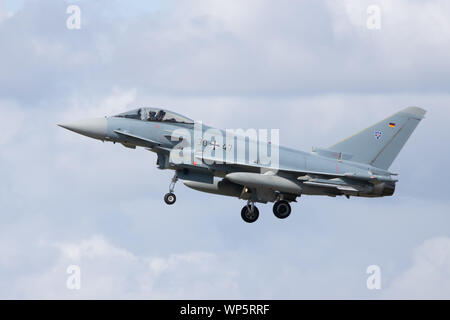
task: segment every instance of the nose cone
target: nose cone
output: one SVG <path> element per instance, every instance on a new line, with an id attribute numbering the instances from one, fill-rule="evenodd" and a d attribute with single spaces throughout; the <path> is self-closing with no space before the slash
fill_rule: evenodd
<path id="1" fill-rule="evenodd" d="M 58 124 L 58 126 L 77 133 L 96 139 L 103 140 L 105 139 L 107 132 L 107 118 L 95 118 L 93 119 L 88 119 L 65 124 Z"/>

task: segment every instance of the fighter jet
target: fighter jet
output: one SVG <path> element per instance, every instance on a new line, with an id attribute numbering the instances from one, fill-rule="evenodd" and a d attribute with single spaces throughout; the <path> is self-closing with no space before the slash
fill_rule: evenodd
<path id="1" fill-rule="evenodd" d="M 426 111 L 417 107 L 409 107 L 328 148 L 313 147 L 312 152 L 304 152 L 280 146 L 275 135 L 261 139 L 253 134 L 217 129 L 174 112 L 160 108 L 141 107 L 118 115 L 63 124 L 58 126 L 94 139 L 120 144 L 128 148 L 142 147 L 157 154 L 157 168 L 174 170 L 174 175 L 169 185 L 169 191 L 163 198 L 168 205 L 173 205 L 176 201 L 174 190 L 176 182 L 181 178 L 185 185 L 195 190 L 212 194 L 235 197 L 247 201 L 241 212 L 241 218 L 248 223 L 255 223 L 259 217 L 259 211 L 255 203 L 273 203 L 273 214 L 280 219 L 287 219 L 291 213 L 291 204 L 303 195 L 359 197 L 368 197 L 372 198 L 390 196 L 394 194 L 398 175 L 389 171 L 391 165 L 419 123 L 424 118 Z"/>

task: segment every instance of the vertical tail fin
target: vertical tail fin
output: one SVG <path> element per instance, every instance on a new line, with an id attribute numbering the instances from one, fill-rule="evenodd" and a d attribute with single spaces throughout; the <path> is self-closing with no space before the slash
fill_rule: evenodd
<path id="1" fill-rule="evenodd" d="M 330 150 L 350 154 L 353 156 L 351 160 L 357 162 L 366 163 L 379 168 L 387 170 L 391 165 L 419 123 L 425 117 L 426 110 L 416 107 L 409 107 L 378 123 L 344 140 L 329 148 Z"/>

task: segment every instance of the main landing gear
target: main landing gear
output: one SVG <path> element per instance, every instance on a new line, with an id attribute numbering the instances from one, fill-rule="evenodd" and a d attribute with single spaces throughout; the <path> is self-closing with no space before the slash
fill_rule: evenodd
<path id="1" fill-rule="evenodd" d="M 259 217 L 259 209 L 255 206 L 253 201 L 249 200 L 247 205 L 242 208 L 241 212 L 241 216 L 244 221 L 248 223 L 253 223 L 257 221 Z M 285 200 L 280 200 L 274 203 L 273 210 L 274 214 L 277 218 L 281 219 L 285 219 L 289 217 L 292 211 L 291 207 L 289 202 Z"/>
<path id="2" fill-rule="evenodd" d="M 273 212 L 276 217 L 280 219 L 285 219 L 289 217 L 291 213 L 291 207 L 288 201 L 282 200 L 276 201 L 273 207 Z"/>
<path id="3" fill-rule="evenodd" d="M 259 217 L 259 212 L 258 208 L 254 205 L 254 202 L 250 201 L 249 201 L 247 205 L 243 207 L 243 208 L 241 211 L 241 216 L 244 221 L 248 223 L 253 223 L 257 221 Z"/>
<path id="4" fill-rule="evenodd" d="M 172 205 L 176 202 L 176 197 L 174 193 L 173 194 L 175 185 L 177 183 L 178 179 L 177 173 L 176 172 L 169 186 L 169 193 L 167 193 L 164 197 L 165 204 Z"/>

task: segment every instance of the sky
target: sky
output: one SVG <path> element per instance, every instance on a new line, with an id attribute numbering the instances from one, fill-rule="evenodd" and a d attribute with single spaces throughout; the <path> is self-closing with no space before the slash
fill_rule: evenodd
<path id="1" fill-rule="evenodd" d="M 416 1 L 287 1 L 252 0 L 122 1 L 0 0 L 0 217 L 0 299 L 450 299 L 450 200 L 448 196 L 450 151 L 448 145 L 450 110 L 450 3 L 444 0 Z M 241 221 L 242 200 L 205 194 L 176 185 L 177 203 L 169 208 L 163 201 L 173 173 L 156 169 L 156 155 L 143 149 L 133 150 L 87 138 L 57 127 L 56 123 L 115 114 L 140 106 L 164 107 L 215 127 L 280 129 L 280 144 L 310 152 L 312 146 L 326 147 L 406 107 L 419 106 L 429 111 L 391 168 L 399 177 L 395 197 L 376 199 L 301 197 L 288 220 L 280 221 L 273 216 L 271 204 L 259 204 L 260 220 L 251 226 Z M 66 25 L 68 5 L 78 5 L 81 11 L 81 29 L 69 30 Z M 377 265 L 381 271 L 381 290 L 367 290 L 368 266 Z M 68 266 L 81 267 L 81 289 L 68 290 Z M 380 8 L 380 30 L 367 28 L 369 4 Z"/>

